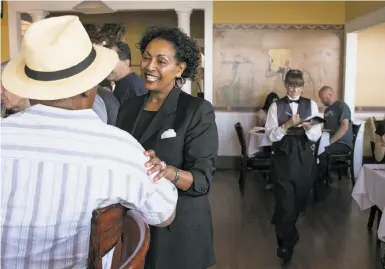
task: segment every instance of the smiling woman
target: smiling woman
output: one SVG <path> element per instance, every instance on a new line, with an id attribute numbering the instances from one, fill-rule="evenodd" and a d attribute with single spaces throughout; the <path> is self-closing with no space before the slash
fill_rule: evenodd
<path id="1" fill-rule="evenodd" d="M 187 35 L 177 28 L 165 28 L 153 27 L 148 29 L 147 33 L 144 34 L 142 39 L 138 44 L 143 59 L 141 63 L 141 69 L 146 77 L 147 74 L 151 76 L 151 62 L 151 58 L 154 57 L 158 60 L 153 62 L 159 63 L 160 67 L 170 67 L 175 66 L 174 73 L 169 73 L 169 75 L 175 75 L 169 79 L 166 79 L 165 82 L 172 83 L 176 83 L 176 87 L 181 87 L 186 79 L 194 80 L 196 77 L 198 69 L 201 61 L 199 49 L 195 41 L 189 38 L 187 39 L 182 38 Z M 153 52 L 158 51 L 159 55 L 151 55 L 151 51 Z M 162 85 L 165 87 L 167 86 L 172 88 L 175 85 Z M 168 63 L 172 63 L 175 65 L 168 65 Z M 160 87 L 156 90 L 162 90 Z M 164 70 L 164 68 L 159 69 Z"/>
<path id="2" fill-rule="evenodd" d="M 154 176 L 153 181 L 164 177 L 177 187 L 179 196 L 175 220 L 170 226 L 163 228 L 151 227 L 151 239 L 150 248 L 146 258 L 145 269 L 156 269 L 160 268 L 175 269 L 202 269 L 212 267 L 215 263 L 213 241 L 211 212 L 208 198 L 211 182 L 215 169 L 218 147 L 218 134 L 212 105 L 204 99 L 191 96 L 180 89 L 186 79 L 195 79 L 200 62 L 200 53 L 196 43 L 178 28 L 160 27 L 152 27 L 147 30 L 138 44 L 142 57 L 140 65 L 146 88 L 150 91 L 147 95 L 127 100 L 120 108 L 117 121 L 117 126 L 133 135 L 144 147 L 149 160 L 145 165 L 149 168 L 148 174 Z"/>

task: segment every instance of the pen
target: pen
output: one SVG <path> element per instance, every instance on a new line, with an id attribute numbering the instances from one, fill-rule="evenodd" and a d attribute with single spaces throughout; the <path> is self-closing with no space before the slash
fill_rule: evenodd
<path id="1" fill-rule="evenodd" d="M 292 116 L 293 116 L 291 113 L 287 112 L 286 113 L 287 115 Z"/>

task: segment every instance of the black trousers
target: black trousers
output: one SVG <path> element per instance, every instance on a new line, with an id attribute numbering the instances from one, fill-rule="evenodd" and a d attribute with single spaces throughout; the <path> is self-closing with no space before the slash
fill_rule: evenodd
<path id="1" fill-rule="evenodd" d="M 274 190 L 276 203 L 272 222 L 275 226 L 275 230 L 277 239 L 277 243 L 279 247 L 292 248 L 294 247 L 298 233 L 296 226 L 299 214 L 305 211 L 313 184 L 317 177 L 316 160 L 311 148 L 311 144 L 306 138 L 287 137 L 285 136 L 282 141 L 273 144 L 273 150 L 271 170 L 271 175 L 274 186 Z"/>
<path id="2" fill-rule="evenodd" d="M 351 149 L 348 145 L 339 143 L 334 143 L 329 146 L 325 148 L 325 150 L 322 154 L 318 156 L 319 160 L 319 166 L 318 164 L 319 172 L 319 180 L 323 182 L 324 179 L 327 173 L 327 163 L 328 155 L 333 154 L 345 154 L 351 151 Z"/>
<path id="3" fill-rule="evenodd" d="M 274 188 L 276 199 L 276 208 L 275 212 L 276 216 L 274 216 L 275 220 L 274 219 L 276 238 L 278 247 L 293 248 L 296 242 L 296 237 L 299 235 L 296 225 L 300 211 L 305 211 L 298 208 L 297 204 L 299 203 L 304 204 L 308 202 L 306 201 L 299 202 L 295 191 L 296 187 L 293 181 L 289 181 L 283 182 L 275 181 Z M 301 197 L 299 198 L 306 199 L 305 197 Z"/>

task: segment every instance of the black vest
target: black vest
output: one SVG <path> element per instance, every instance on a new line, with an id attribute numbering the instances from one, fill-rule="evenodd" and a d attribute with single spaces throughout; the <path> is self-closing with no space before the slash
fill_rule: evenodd
<path id="1" fill-rule="evenodd" d="M 293 113 L 289 104 L 289 98 L 288 100 L 287 96 L 276 101 L 277 109 L 277 115 L 279 127 L 285 123 L 292 117 L 288 114 L 293 114 Z M 304 119 L 312 115 L 311 106 L 311 100 L 307 98 L 301 97 L 299 99 L 298 109 L 297 112 L 300 116 L 301 119 Z M 305 132 L 303 128 L 302 128 L 293 127 L 288 130 L 287 134 L 304 134 Z"/>

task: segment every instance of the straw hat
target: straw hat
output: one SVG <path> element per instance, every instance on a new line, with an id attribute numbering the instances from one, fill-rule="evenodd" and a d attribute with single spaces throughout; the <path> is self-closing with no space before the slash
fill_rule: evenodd
<path id="1" fill-rule="evenodd" d="M 42 20 L 32 24 L 24 36 L 21 53 L 9 62 L 2 74 L 2 81 L 3 85 L 8 91 L 21 97 L 39 100 L 55 100 L 69 98 L 85 92 L 99 84 L 102 80 L 106 78 L 115 67 L 118 61 L 118 56 L 114 51 L 100 46 L 93 46 L 87 33 L 77 16 L 61 16 Z"/>

